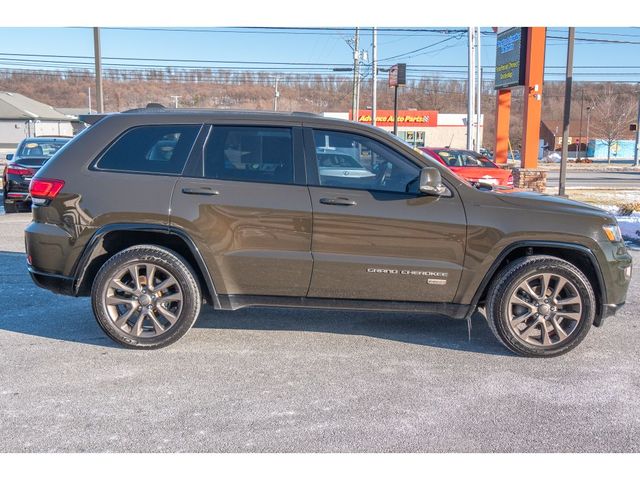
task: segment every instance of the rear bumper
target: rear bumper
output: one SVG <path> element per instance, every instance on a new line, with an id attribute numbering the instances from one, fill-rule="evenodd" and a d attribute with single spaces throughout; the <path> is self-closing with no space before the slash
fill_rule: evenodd
<path id="1" fill-rule="evenodd" d="M 37 271 L 32 267 L 28 265 L 28 270 L 33 281 L 38 286 L 58 294 L 73 296 L 74 294 L 74 279 L 70 277 Z"/>

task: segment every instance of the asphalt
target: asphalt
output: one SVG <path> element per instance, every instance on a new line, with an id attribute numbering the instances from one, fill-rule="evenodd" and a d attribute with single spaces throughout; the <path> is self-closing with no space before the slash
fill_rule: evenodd
<path id="1" fill-rule="evenodd" d="M 511 355 L 493 337 L 480 313 L 474 317 L 470 342 L 465 323 L 435 316 L 275 309 L 251 309 L 232 312 L 205 311 L 193 329 L 175 345 L 159 351 L 140 352 L 123 349 L 105 337 L 93 318 L 89 300 L 57 296 L 34 286 L 26 271 L 21 234 L 30 214 L 0 215 L 0 452 L 550 452 L 640 452 L 639 286 L 637 278 L 632 283 L 626 307 L 602 328 L 593 328 L 584 342 L 574 351 L 557 359 L 526 359 Z M 640 252 L 632 252 L 637 264 Z"/>

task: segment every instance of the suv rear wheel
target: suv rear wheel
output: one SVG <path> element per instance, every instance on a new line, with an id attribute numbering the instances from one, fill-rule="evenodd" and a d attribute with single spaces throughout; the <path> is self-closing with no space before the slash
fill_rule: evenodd
<path id="1" fill-rule="evenodd" d="M 584 274 L 572 264 L 555 257 L 538 255 L 524 258 L 507 265 L 494 279 L 487 296 L 486 309 L 488 323 L 496 337 L 508 348 L 518 354 L 534 357 L 549 357 L 563 354 L 577 346 L 585 337 L 593 323 L 596 307 L 595 297 L 592 286 Z"/>
<path id="2" fill-rule="evenodd" d="M 123 250 L 112 257 L 101 267 L 94 281 L 92 289 L 92 305 L 95 316 L 100 326 L 108 336 L 126 347 L 144 349 L 151 349 L 164 347 L 178 340 L 189 330 L 198 317 L 201 305 L 201 292 L 195 274 L 187 262 L 173 251 L 153 245 L 140 245 Z"/>

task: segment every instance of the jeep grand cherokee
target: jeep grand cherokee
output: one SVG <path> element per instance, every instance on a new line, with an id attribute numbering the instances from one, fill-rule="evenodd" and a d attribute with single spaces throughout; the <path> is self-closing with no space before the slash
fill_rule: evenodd
<path id="1" fill-rule="evenodd" d="M 631 275 L 631 261 L 614 217 L 598 208 L 557 197 L 524 192 L 504 193 L 477 189 L 436 161 L 416 151 L 385 131 L 361 124 L 299 113 L 292 114 L 149 108 L 86 119 L 96 122 L 45 164 L 32 181 L 33 220 L 25 230 L 28 268 L 36 284 L 65 295 L 90 296 L 97 321 L 108 336 L 125 346 L 144 349 L 163 347 L 182 337 L 196 321 L 203 303 L 225 311 L 251 306 L 274 306 L 438 313 L 466 320 L 482 306 L 497 338 L 515 353 L 531 356 L 559 356 L 579 344 L 594 323 L 597 327 L 624 303 Z M 340 172 L 323 164 L 330 155 L 367 173 L 352 176 L 352 166 Z"/>

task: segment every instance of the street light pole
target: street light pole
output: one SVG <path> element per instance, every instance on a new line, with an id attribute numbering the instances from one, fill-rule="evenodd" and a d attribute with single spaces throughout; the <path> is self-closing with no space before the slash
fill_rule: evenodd
<path id="1" fill-rule="evenodd" d="M 475 143 L 475 149 L 479 154 L 481 146 L 480 133 L 482 86 L 481 46 L 480 33 L 480 27 L 477 27 L 476 34 L 477 73 L 476 84 L 477 95 L 476 104 L 476 120 Z"/>
<path id="2" fill-rule="evenodd" d="M 280 93 L 278 89 L 278 82 L 279 80 L 277 76 L 275 82 L 274 102 L 274 111 L 277 111 L 278 109 L 278 99 L 280 95 Z"/>
<path id="3" fill-rule="evenodd" d="M 583 121 L 584 99 L 584 88 L 583 86 L 581 93 L 581 100 L 580 121 L 579 140 L 577 152 L 576 157 L 576 161 L 580 161 L 580 157 L 582 142 L 582 129 Z"/>
<path id="4" fill-rule="evenodd" d="M 588 161 L 588 153 L 589 137 L 590 117 L 591 112 L 592 108 L 590 104 L 586 109 L 587 111 L 587 115 L 586 136 L 586 145 L 587 150 L 585 153 L 585 157 Z"/>
<path id="5" fill-rule="evenodd" d="M 352 120 L 356 122 L 359 115 L 358 108 L 358 102 L 359 80 L 360 82 L 359 73 L 359 63 L 360 59 L 359 44 L 359 29 L 360 28 L 356 27 L 355 32 L 353 58 L 354 56 L 353 75 L 352 98 Z"/>
<path id="6" fill-rule="evenodd" d="M 467 93 L 467 150 L 473 150 L 473 125 L 474 103 L 474 78 L 475 74 L 474 69 L 474 27 L 468 27 L 468 70 Z"/>

